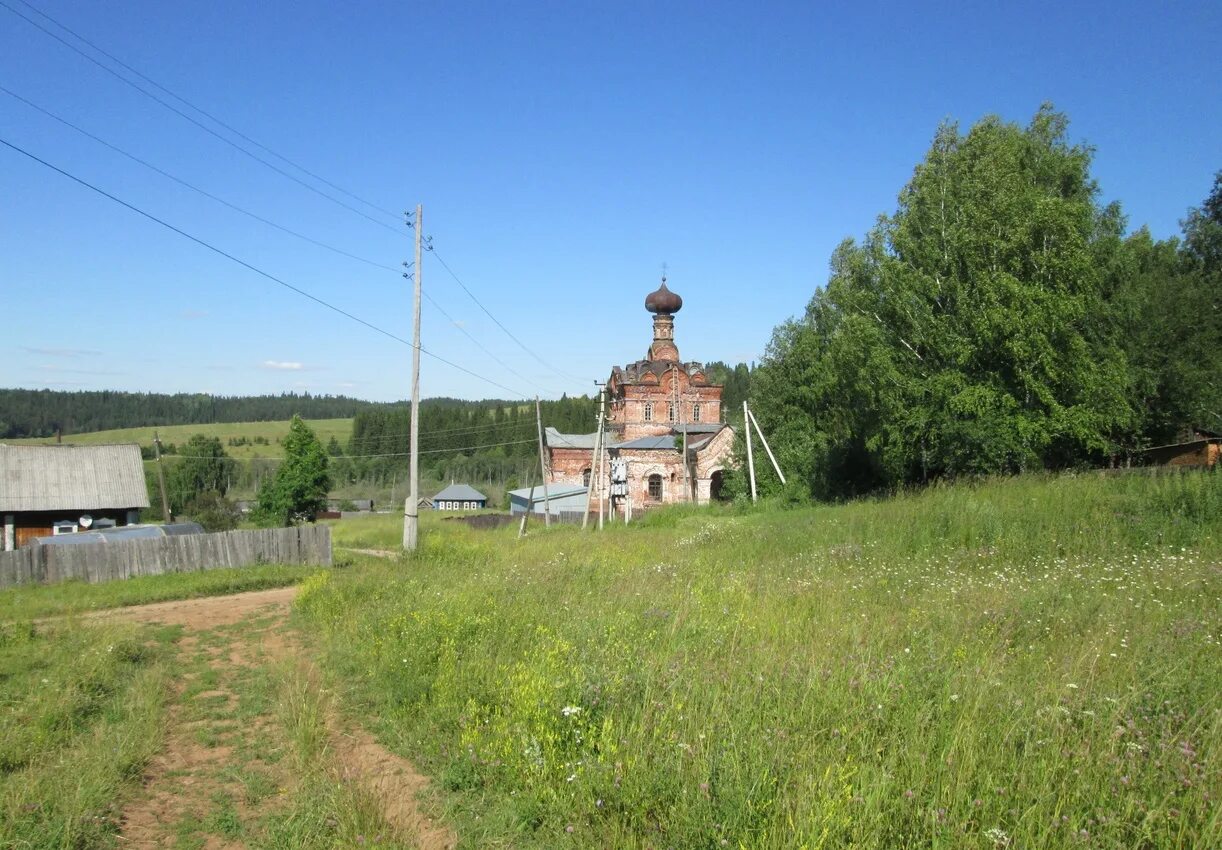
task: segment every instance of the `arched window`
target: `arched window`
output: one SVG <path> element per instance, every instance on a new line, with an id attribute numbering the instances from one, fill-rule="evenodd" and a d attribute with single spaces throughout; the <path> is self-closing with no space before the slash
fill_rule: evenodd
<path id="1" fill-rule="evenodd" d="M 645 402 L 643 410 L 643 421 L 650 422 L 653 420 L 653 402 Z"/>
<path id="2" fill-rule="evenodd" d="M 583 486 L 589 488 L 591 481 L 592 472 L 590 468 L 584 469 L 582 474 Z"/>
<path id="3" fill-rule="evenodd" d="M 673 401 L 668 404 L 668 422 L 676 422 L 676 405 Z"/>
<path id="4" fill-rule="evenodd" d="M 692 404 L 692 422 L 701 422 L 701 406 L 698 402 Z"/>
<path id="5" fill-rule="evenodd" d="M 663 483 L 661 474 L 653 474 L 648 477 L 648 495 L 651 500 L 661 501 L 663 493 Z"/>

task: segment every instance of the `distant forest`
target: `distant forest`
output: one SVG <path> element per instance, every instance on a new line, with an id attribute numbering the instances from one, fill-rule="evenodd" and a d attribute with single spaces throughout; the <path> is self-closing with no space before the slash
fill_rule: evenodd
<path id="1" fill-rule="evenodd" d="M 267 421 L 287 421 L 296 413 L 307 419 L 351 418 L 361 411 L 390 407 L 385 403 L 377 403 L 347 397 L 290 393 L 260 396 L 217 396 L 205 394 L 167 394 L 108 391 L 73 391 L 0 389 L 0 438 L 50 437 L 61 431 L 65 435 L 132 427 Z"/>
<path id="2" fill-rule="evenodd" d="M 76 391 L 0 389 L 0 439 L 50 437 L 61 431 L 64 436 L 121 428 L 220 423 L 288 421 L 294 414 L 306 419 L 352 418 L 362 413 L 407 417 L 408 405 L 404 402 L 374 402 L 343 396 L 288 393 L 256 396 L 224 396 L 182 393 L 168 394 L 109 391 Z M 487 417 L 493 425 L 493 410 L 508 409 L 519 402 L 492 399 L 476 401 L 440 397 L 422 400 L 422 412 L 434 407 L 437 420 L 439 429 L 447 427 L 454 416 Z M 740 405 L 749 389 L 749 369 L 745 363 L 732 367 L 722 362 L 710 362 L 706 367 L 711 380 L 726 384 L 725 408 L 729 411 Z M 593 420 L 580 425 L 571 419 L 571 406 L 565 399 L 544 403 L 547 412 L 560 417 L 554 421 L 545 415 L 545 424 L 558 428 L 594 431 Z M 369 422 L 381 421 L 375 416 Z"/>

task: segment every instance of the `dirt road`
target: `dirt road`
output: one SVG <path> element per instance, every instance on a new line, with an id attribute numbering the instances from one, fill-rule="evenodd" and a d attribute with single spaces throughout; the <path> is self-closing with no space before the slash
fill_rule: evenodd
<path id="1" fill-rule="evenodd" d="M 91 616 L 181 626 L 184 631 L 177 644 L 179 674 L 170 703 L 165 745 L 143 775 L 143 787 L 124 809 L 119 846 L 138 848 L 195 847 L 211 850 L 259 845 L 296 846 L 318 842 L 327 846 L 376 839 L 377 846 L 447 850 L 458 844 L 454 832 L 431 817 L 420 802 L 430 783 L 408 761 L 382 747 L 367 730 L 345 720 L 321 682 L 318 670 L 286 620 L 296 587 L 169 602 L 99 612 Z"/>

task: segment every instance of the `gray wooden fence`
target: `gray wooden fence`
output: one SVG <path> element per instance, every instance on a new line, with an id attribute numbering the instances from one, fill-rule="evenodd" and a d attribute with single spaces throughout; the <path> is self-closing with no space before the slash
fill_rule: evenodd
<path id="1" fill-rule="evenodd" d="M 73 579 L 95 583 L 138 576 L 247 566 L 260 563 L 332 565 L 330 528 L 324 524 L 299 527 L 233 531 L 106 543 L 32 546 L 10 552 L 0 552 L 0 588 L 29 583 L 49 583 Z"/>

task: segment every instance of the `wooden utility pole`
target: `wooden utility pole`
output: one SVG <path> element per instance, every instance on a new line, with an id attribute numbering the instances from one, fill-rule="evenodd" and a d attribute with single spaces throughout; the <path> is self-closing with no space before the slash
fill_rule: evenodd
<path id="1" fill-rule="evenodd" d="M 545 509 L 544 520 L 545 527 L 550 527 L 550 502 L 547 483 L 548 473 L 543 436 L 543 427 L 541 423 L 541 407 L 539 399 L 536 395 L 536 410 L 539 452 Z M 533 492 L 528 498 L 528 502 L 533 503 Z M 531 507 L 528 503 L 528 512 Z"/>
<path id="2" fill-rule="evenodd" d="M 167 523 L 172 522 L 172 516 L 168 501 L 162 459 L 159 436 L 155 430 L 154 439 L 155 454 L 160 494 L 163 511 L 163 520 Z"/>
<path id="3" fill-rule="evenodd" d="M 533 488 L 531 478 L 532 468 L 528 466 L 526 481 L 528 494 L 526 508 L 522 515 L 519 528 L 518 540 L 525 536 L 527 522 L 533 502 Z"/>
<path id="4" fill-rule="evenodd" d="M 751 423 L 755 425 L 755 429 L 758 434 L 770 460 L 774 469 L 783 485 L 787 483 L 785 477 L 778 464 L 754 415 L 748 411 Z"/>
<path id="5" fill-rule="evenodd" d="M 591 477 L 588 487 L 582 526 L 583 530 L 588 527 L 590 502 L 593 493 L 598 472 L 597 466 L 599 458 L 599 450 L 602 442 L 603 428 L 605 386 L 600 385 L 599 402 L 598 429 L 595 436 L 595 442 L 592 453 Z"/>
<path id="6" fill-rule="evenodd" d="M 747 451 L 750 485 L 753 503 L 757 501 L 757 494 L 752 445 L 750 413 L 749 412 L 747 403 L 744 399 L 743 405 L 744 417 L 744 425 Z"/>
<path id="7" fill-rule="evenodd" d="M 416 551 L 418 544 L 419 478 L 418 459 L 420 343 L 421 331 L 422 246 L 422 205 L 417 204 L 414 221 L 415 239 L 413 316 L 413 334 L 409 458 L 410 494 L 405 504 L 404 517 L 403 546 L 405 550 Z"/>
<path id="8" fill-rule="evenodd" d="M 602 472 L 604 463 L 606 459 L 605 437 L 601 442 L 601 444 L 597 468 L 598 472 L 597 480 L 598 484 L 599 506 L 599 511 L 598 527 L 601 531 L 604 526 L 604 510 L 607 500 L 604 495 L 604 485 Z"/>

